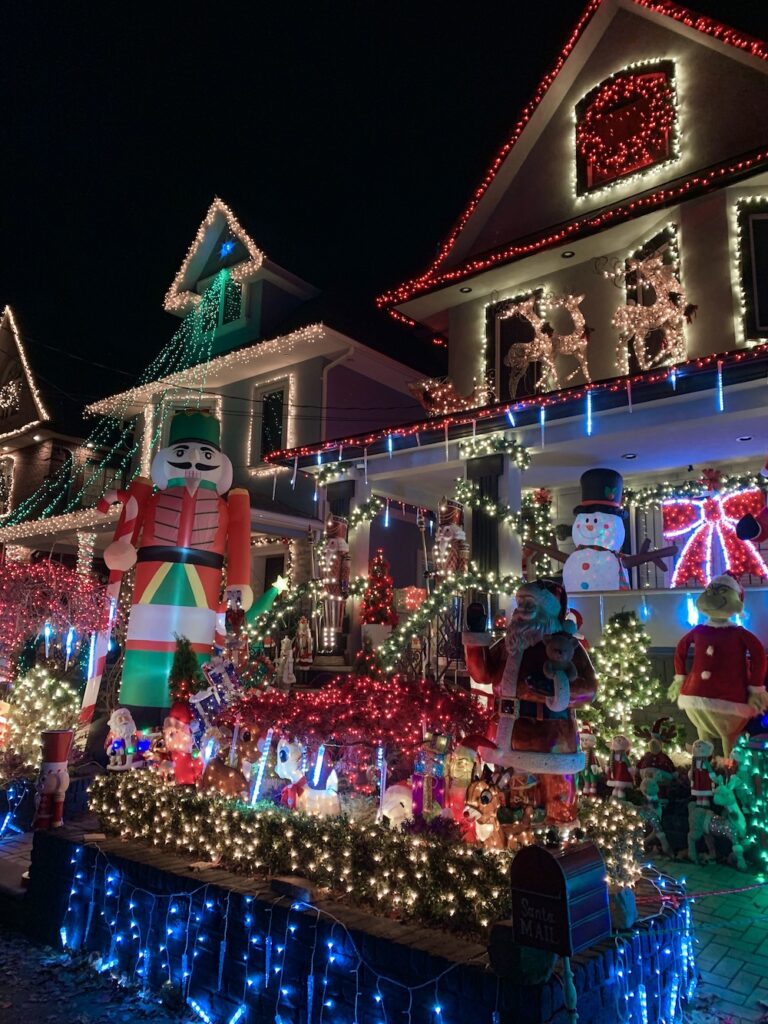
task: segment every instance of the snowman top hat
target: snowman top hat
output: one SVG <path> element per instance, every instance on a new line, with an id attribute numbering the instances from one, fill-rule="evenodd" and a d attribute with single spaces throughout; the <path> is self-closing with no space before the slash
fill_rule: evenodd
<path id="1" fill-rule="evenodd" d="M 623 519 L 627 518 L 628 512 L 621 506 L 623 491 L 623 478 L 619 472 L 605 468 L 596 468 L 584 472 L 580 478 L 581 492 L 581 503 L 574 508 L 574 515 L 598 513 L 615 515 Z"/>

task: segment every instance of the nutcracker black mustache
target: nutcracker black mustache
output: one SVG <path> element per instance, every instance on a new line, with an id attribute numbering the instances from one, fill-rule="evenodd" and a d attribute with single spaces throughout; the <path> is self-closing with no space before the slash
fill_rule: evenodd
<path id="1" fill-rule="evenodd" d="M 167 465 L 180 469 L 191 469 L 193 465 L 191 461 L 183 462 L 177 462 L 169 461 Z M 195 463 L 194 468 L 200 471 L 210 471 L 219 469 L 220 465 L 203 464 Z"/>

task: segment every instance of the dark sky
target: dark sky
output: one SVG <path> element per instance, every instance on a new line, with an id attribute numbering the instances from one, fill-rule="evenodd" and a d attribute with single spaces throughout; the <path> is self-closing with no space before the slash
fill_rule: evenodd
<path id="1" fill-rule="evenodd" d="M 0 67 L 0 150 L 3 184 L 0 194 L 0 302 L 14 306 L 39 374 L 68 393 L 90 397 L 127 384 L 128 378 L 107 374 L 92 361 L 135 372 L 166 342 L 179 322 L 162 311 L 162 298 L 214 194 L 226 199 L 255 240 L 271 258 L 347 302 L 369 309 L 377 292 L 424 268 L 544 73 L 550 69 L 583 7 L 582 0 L 441 3 L 416 0 L 288 0 L 205 3 L 57 3 L 4 5 Z M 768 37 L 768 4 L 735 0 L 699 1 L 697 9 L 764 38 Z"/>

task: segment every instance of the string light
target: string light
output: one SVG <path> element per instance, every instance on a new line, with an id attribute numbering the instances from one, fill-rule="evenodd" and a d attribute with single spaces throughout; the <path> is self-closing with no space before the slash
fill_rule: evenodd
<path id="1" fill-rule="evenodd" d="M 169 312 L 187 312 L 201 302 L 201 296 L 195 292 L 185 289 L 186 280 L 190 265 L 205 241 L 210 229 L 224 222 L 231 237 L 240 241 L 248 253 L 248 259 L 235 265 L 231 272 L 233 281 L 240 284 L 252 277 L 259 271 L 265 257 L 242 227 L 231 209 L 220 199 L 216 196 L 198 230 L 185 258 L 164 299 L 164 309 Z"/>
<path id="2" fill-rule="evenodd" d="M 495 400 L 495 391 L 490 378 L 486 374 L 486 380 L 481 383 L 474 382 L 473 391 L 468 395 L 460 395 L 452 380 L 448 377 L 424 379 L 409 385 L 409 391 L 422 403 L 429 417 L 440 416 L 455 412 L 466 411 L 492 404 Z"/>
<path id="3" fill-rule="evenodd" d="M 0 441 L 16 437 L 49 420 L 50 416 L 37 386 L 27 358 L 26 352 L 11 306 L 6 306 L 0 318 L 0 332 L 5 331 L 11 334 L 15 348 L 18 353 L 28 388 L 32 398 L 37 418 L 27 423 L 22 427 L 0 434 Z M 18 381 L 13 381 L 2 390 L 6 393 L 6 401 L 12 400 L 13 385 L 18 385 Z M 9 405 L 2 405 L 1 408 L 9 408 Z M 12 389 L 6 392 L 6 388 Z"/>

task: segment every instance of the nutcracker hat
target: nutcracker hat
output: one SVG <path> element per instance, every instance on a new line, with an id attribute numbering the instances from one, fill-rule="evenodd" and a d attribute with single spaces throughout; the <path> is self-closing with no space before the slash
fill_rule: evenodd
<path id="1" fill-rule="evenodd" d="M 574 515 L 598 513 L 611 514 L 626 519 L 628 514 L 621 504 L 623 493 L 623 479 L 621 474 L 614 470 L 603 468 L 597 468 L 586 471 L 580 478 L 581 492 L 581 502 L 573 509 Z"/>
<path id="2" fill-rule="evenodd" d="M 197 410 L 183 410 L 176 413 L 171 420 L 168 447 L 184 442 L 204 442 L 220 450 L 220 435 L 221 429 L 219 420 L 208 412 Z"/>
<path id="3" fill-rule="evenodd" d="M 41 735 L 42 763 L 67 764 L 74 734 L 72 730 L 44 730 Z"/>

